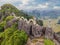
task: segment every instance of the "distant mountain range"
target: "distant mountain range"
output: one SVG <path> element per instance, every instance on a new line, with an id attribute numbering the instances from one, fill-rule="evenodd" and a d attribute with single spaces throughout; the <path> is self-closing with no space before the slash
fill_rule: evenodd
<path id="1" fill-rule="evenodd" d="M 60 10 L 56 10 L 50 9 L 52 10 L 32 10 L 24 11 L 28 14 L 34 16 L 37 18 L 58 18 L 60 15 Z"/>

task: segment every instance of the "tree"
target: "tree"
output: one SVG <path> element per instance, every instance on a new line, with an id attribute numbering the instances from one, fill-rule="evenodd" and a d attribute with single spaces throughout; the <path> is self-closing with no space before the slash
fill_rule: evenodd
<path id="1" fill-rule="evenodd" d="M 5 18 L 10 15 L 14 15 L 11 13 L 13 13 L 17 16 L 18 16 L 22 17 L 23 15 L 23 17 L 28 19 L 28 20 L 34 16 L 30 16 L 22 11 L 17 9 L 16 7 L 10 4 L 5 4 L 1 6 L 1 12 L 3 17 L 4 15 L 4 19 Z"/>
<path id="2" fill-rule="evenodd" d="M 60 20 L 58 20 L 57 24 L 60 24 Z"/>
<path id="3" fill-rule="evenodd" d="M 40 20 L 35 21 L 38 23 L 36 24 L 40 24 L 38 25 L 43 26 L 43 22 L 44 21 Z"/>

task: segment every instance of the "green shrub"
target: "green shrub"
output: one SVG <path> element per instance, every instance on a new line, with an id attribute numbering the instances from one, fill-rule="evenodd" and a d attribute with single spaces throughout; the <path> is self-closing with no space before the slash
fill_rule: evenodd
<path id="1" fill-rule="evenodd" d="M 44 41 L 44 45 L 54 45 L 54 42 L 49 39 L 45 39 Z"/>
<path id="2" fill-rule="evenodd" d="M 13 16 L 8 16 L 8 18 L 7 16 L 5 20 L 8 21 L 14 18 Z"/>
<path id="3" fill-rule="evenodd" d="M 26 43 L 28 38 L 27 34 L 23 31 L 20 31 L 18 30 L 14 32 L 14 45 L 25 45 L 25 43 Z"/>
<path id="4" fill-rule="evenodd" d="M 0 41 L 1 45 L 25 45 L 25 43 L 26 43 L 28 38 L 27 34 L 23 31 L 18 31 L 20 30 L 13 31 L 9 29 L 7 29 L 9 30 L 4 32 L 6 33 L 3 33 L 5 37 L 4 37 L 2 42 L 1 43 Z M 0 37 L 1 37 L 1 36 L 0 35 Z"/>
<path id="5" fill-rule="evenodd" d="M 0 45 L 25 45 L 25 44 L 27 41 L 28 37 L 26 33 L 22 30 L 21 31 L 19 30 L 14 29 L 15 27 L 14 26 L 12 27 L 7 29 L 2 33 L 0 34 L 0 38 L 2 38 L 1 43 L 0 41 Z M 13 27 L 14 27 L 14 28 L 13 29 Z"/>
<path id="6" fill-rule="evenodd" d="M 0 32 L 3 32 L 4 30 L 4 26 L 6 25 L 6 21 L 4 21 L 0 23 Z"/>
<path id="7" fill-rule="evenodd" d="M 36 24 L 40 24 L 38 25 L 43 26 L 43 22 L 44 21 L 40 20 L 35 21 L 38 23 Z"/>
<path id="8" fill-rule="evenodd" d="M 1 26 L 5 26 L 6 25 L 6 21 L 2 21 L 0 24 Z"/>

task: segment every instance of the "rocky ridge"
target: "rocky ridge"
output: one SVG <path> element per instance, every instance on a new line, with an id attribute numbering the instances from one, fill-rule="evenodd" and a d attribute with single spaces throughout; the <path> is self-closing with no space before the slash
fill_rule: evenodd
<path id="1" fill-rule="evenodd" d="M 31 39 L 38 38 L 44 36 L 44 38 L 49 39 L 50 39 L 56 43 L 56 45 L 60 45 L 60 36 L 53 31 L 52 32 L 52 28 L 48 27 L 44 27 L 37 24 L 35 20 L 33 19 L 28 20 L 22 17 L 20 18 L 21 17 L 17 17 L 14 15 L 13 14 L 14 18 L 12 20 L 8 21 L 7 22 L 6 26 L 4 27 L 5 29 L 12 26 L 12 23 L 13 25 L 16 21 L 18 23 L 18 27 L 16 27 L 20 30 L 24 30 L 30 38 Z"/>

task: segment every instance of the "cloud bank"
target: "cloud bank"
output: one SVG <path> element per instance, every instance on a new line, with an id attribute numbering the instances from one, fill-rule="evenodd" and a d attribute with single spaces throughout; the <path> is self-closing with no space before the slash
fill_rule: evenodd
<path id="1" fill-rule="evenodd" d="M 42 10 L 45 9 L 60 9 L 60 0 L 0 0 L 0 6 L 7 3 L 10 3 L 15 6 L 19 9 L 23 10 L 27 10 L 38 9 Z"/>

